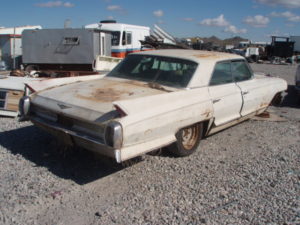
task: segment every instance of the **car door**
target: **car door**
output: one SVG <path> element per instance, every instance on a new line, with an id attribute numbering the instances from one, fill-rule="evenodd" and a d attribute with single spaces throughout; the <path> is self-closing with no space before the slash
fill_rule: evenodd
<path id="1" fill-rule="evenodd" d="M 218 126 L 239 118 L 240 118 L 240 111 L 242 107 L 242 102 L 241 91 L 234 81 L 232 76 L 231 69 L 231 61 L 226 61 L 224 62 L 220 62 L 215 65 L 214 71 L 211 78 L 209 86 L 209 91 L 211 99 L 213 103 L 214 115 L 215 120 L 214 121 L 215 125 Z"/>
<path id="2" fill-rule="evenodd" d="M 233 77 L 237 85 L 241 90 L 242 97 L 243 101 L 243 105 L 241 111 L 241 116 L 245 116 L 251 113 L 256 111 L 261 108 L 266 107 L 269 102 L 263 98 L 267 88 L 263 82 L 258 82 L 255 78 L 254 80 L 253 74 L 247 63 L 243 60 L 235 60 L 237 61 L 232 61 L 232 67 L 231 65 Z"/>

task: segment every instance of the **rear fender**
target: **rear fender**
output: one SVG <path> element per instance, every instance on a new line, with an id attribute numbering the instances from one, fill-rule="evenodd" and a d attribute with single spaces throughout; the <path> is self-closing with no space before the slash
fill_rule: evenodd
<path id="1" fill-rule="evenodd" d="M 172 136 L 174 141 L 176 140 L 175 135 L 178 130 L 182 128 L 202 121 L 206 121 L 212 118 L 213 114 L 213 107 L 208 93 L 208 89 L 206 88 L 200 88 L 189 90 L 183 90 L 175 92 L 167 93 L 129 100 L 114 102 L 114 104 L 123 110 L 127 115 L 119 120 L 123 127 L 124 141 L 122 146 L 128 146 L 145 142 L 161 138 L 168 136 Z"/>

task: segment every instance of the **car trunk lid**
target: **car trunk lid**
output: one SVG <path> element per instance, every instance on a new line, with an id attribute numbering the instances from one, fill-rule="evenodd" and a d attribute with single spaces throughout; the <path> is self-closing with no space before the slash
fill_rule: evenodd
<path id="1" fill-rule="evenodd" d="M 167 89 L 161 86 L 138 81 L 127 80 L 123 79 L 106 77 L 102 79 L 83 82 L 80 82 L 48 89 L 36 94 L 33 99 L 33 104 L 50 110 L 60 114 L 68 115 L 72 117 L 79 118 L 91 121 L 97 121 L 101 122 L 108 119 L 115 114 L 113 113 L 115 110 L 113 102 L 122 100 L 126 100 L 164 93 L 174 91 L 171 89 Z"/>

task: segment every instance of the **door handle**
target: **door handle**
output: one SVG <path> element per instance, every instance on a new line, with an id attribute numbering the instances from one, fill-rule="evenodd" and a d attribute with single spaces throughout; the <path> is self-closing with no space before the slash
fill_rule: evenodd
<path id="1" fill-rule="evenodd" d="M 221 99 L 215 99 L 211 102 L 215 103 L 219 102 Z"/>
<path id="2" fill-rule="evenodd" d="M 249 93 L 248 91 L 245 91 L 241 93 L 243 94 L 241 95 L 245 95 Z"/>

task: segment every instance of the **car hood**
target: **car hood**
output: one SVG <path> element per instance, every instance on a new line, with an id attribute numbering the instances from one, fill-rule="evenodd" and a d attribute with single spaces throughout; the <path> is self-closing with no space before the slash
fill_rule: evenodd
<path id="1" fill-rule="evenodd" d="M 119 101 L 132 99 L 155 95 L 174 91 L 176 89 L 171 89 L 157 85 L 142 82 L 116 78 L 104 77 L 106 78 L 101 79 L 75 83 L 52 88 L 38 92 L 32 96 L 32 101 L 33 105 L 39 106 L 45 109 L 73 117 L 91 121 L 99 120 L 103 116 L 115 111 L 114 104 L 115 101 Z"/>

